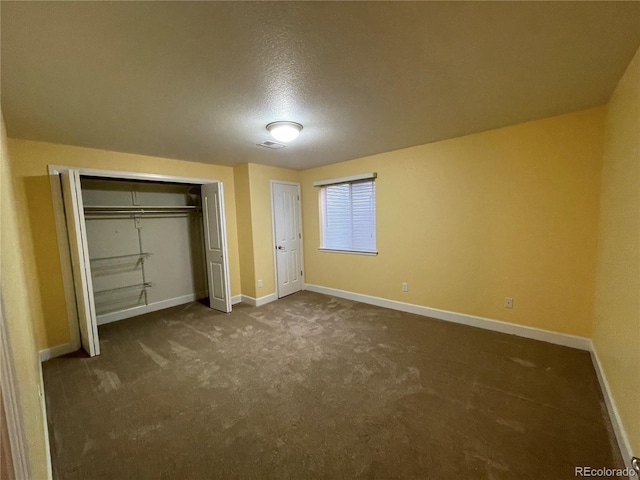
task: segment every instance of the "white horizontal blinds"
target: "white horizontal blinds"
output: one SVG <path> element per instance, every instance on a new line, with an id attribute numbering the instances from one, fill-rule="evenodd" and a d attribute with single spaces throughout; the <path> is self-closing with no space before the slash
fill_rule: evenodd
<path id="1" fill-rule="evenodd" d="M 351 190 L 352 212 L 353 244 L 353 248 L 359 250 L 376 251 L 375 223 L 375 181 L 366 181 L 368 182 L 351 183 Z"/>
<path id="2" fill-rule="evenodd" d="M 323 248 L 339 250 L 368 251 L 373 252 L 376 248 L 375 225 L 375 182 L 371 180 L 351 183 L 345 183 L 323 186 Z"/>
<path id="3" fill-rule="evenodd" d="M 350 184 L 342 184 L 324 187 L 324 236 L 323 248 L 351 249 L 352 239 L 350 196 Z"/>

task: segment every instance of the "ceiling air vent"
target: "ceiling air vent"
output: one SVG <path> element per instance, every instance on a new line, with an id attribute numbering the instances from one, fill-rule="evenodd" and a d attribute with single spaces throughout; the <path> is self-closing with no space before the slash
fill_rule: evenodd
<path id="1" fill-rule="evenodd" d="M 286 146 L 286 145 L 279 143 L 271 141 L 266 141 L 262 143 L 256 145 L 264 147 L 271 149 L 280 149 Z"/>

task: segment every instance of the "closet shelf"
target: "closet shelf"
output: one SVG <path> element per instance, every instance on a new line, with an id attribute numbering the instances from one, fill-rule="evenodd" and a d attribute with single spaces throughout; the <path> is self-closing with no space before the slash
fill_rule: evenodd
<path id="1" fill-rule="evenodd" d="M 122 292 L 130 290 L 136 290 L 141 289 L 141 290 L 152 287 L 152 283 L 148 282 L 144 282 L 139 284 L 131 285 L 110 289 L 99 291 L 95 291 L 94 294 L 96 297 L 105 295 L 118 292 Z"/>
<path id="2" fill-rule="evenodd" d="M 114 263 L 125 262 L 130 259 L 137 262 L 146 258 L 154 254 L 149 252 L 145 252 L 141 253 L 123 255 L 106 257 L 90 259 L 91 266 L 100 266 L 104 264 L 110 265 Z"/>
<path id="3" fill-rule="evenodd" d="M 143 206 L 138 205 L 134 206 L 84 206 L 84 212 L 88 214 L 103 214 L 107 215 L 112 214 L 146 214 L 169 213 L 178 213 L 195 212 L 200 210 L 200 208 L 196 206 Z"/>

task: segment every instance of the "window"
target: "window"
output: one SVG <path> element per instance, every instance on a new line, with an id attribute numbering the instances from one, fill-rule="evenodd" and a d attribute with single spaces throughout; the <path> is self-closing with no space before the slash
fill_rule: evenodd
<path id="1" fill-rule="evenodd" d="M 375 174 L 368 174 L 346 179 L 341 179 L 324 182 L 316 182 L 315 186 L 320 186 L 321 232 L 321 249 L 356 252 L 361 253 L 376 253 L 376 227 Z"/>

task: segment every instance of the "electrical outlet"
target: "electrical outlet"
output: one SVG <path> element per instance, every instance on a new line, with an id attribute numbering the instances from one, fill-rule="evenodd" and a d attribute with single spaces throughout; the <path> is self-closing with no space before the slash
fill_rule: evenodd
<path id="1" fill-rule="evenodd" d="M 263 286 L 263 282 L 262 280 L 258 280 L 257 282 L 257 286 L 258 288 L 262 288 Z"/>
<path id="2" fill-rule="evenodd" d="M 403 282 L 402 285 L 402 291 L 404 292 L 408 292 L 408 283 Z"/>
<path id="3" fill-rule="evenodd" d="M 512 309 L 513 307 L 513 298 L 509 297 L 506 297 L 504 301 L 504 306 L 505 308 Z"/>

